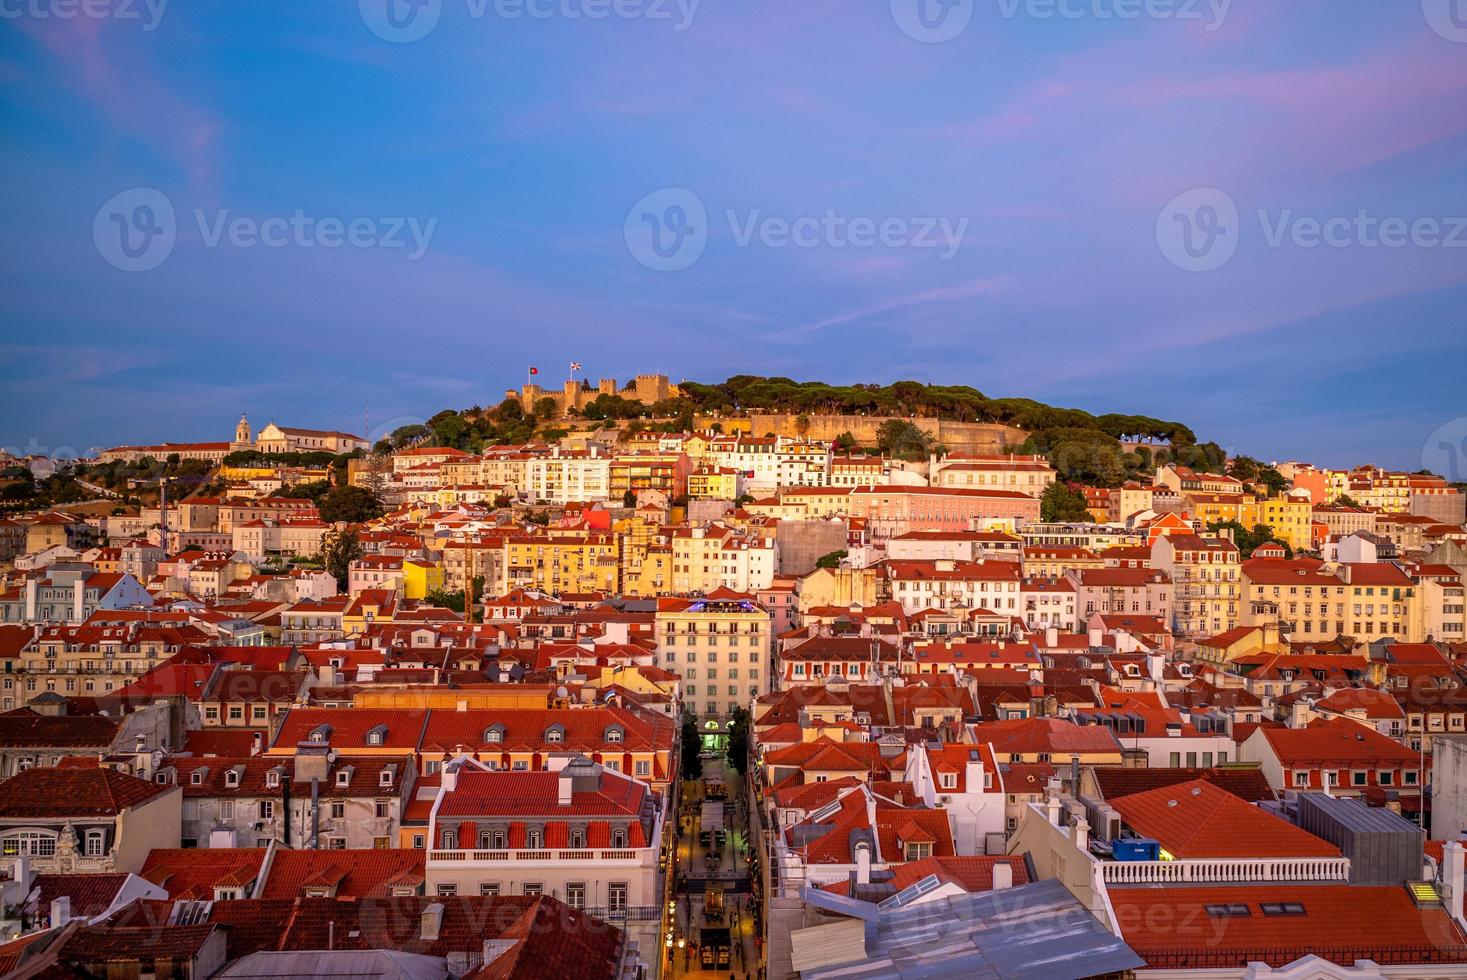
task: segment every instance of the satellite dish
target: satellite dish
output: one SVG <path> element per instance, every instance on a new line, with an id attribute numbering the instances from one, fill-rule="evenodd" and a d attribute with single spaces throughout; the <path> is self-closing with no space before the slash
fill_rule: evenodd
<path id="1" fill-rule="evenodd" d="M 568 697 L 569 693 L 567 688 L 563 685 L 557 687 L 556 692 L 557 698 L 564 699 Z"/>

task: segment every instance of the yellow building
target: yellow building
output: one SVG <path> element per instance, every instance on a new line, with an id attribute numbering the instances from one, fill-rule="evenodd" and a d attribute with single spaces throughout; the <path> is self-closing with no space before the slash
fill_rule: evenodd
<path id="1" fill-rule="evenodd" d="M 647 542 L 637 544 L 627 539 L 624 543 L 621 572 L 622 578 L 622 590 L 625 595 L 648 597 L 672 592 L 673 572 L 673 558 L 671 546 Z"/>
<path id="2" fill-rule="evenodd" d="M 1230 538 L 1176 534 L 1158 537 L 1151 547 L 1151 567 L 1168 573 L 1174 582 L 1172 627 L 1176 632 L 1191 635 L 1214 635 L 1231 629 L 1240 623 L 1242 598 L 1239 550 Z"/>
<path id="3" fill-rule="evenodd" d="M 403 592 L 405 599 L 424 599 L 429 592 L 443 589 L 445 584 L 444 568 L 441 564 L 413 559 L 404 559 L 402 564 Z"/>
<path id="4" fill-rule="evenodd" d="M 499 592 L 503 594 L 513 589 L 535 589 L 551 593 L 600 591 L 621 592 L 620 573 L 620 543 L 615 533 L 551 530 L 542 535 L 505 541 Z"/>
<path id="5" fill-rule="evenodd" d="M 1312 506 L 1306 494 L 1297 497 L 1283 496 L 1259 500 L 1255 506 L 1254 523 L 1270 526 L 1276 538 L 1287 543 L 1292 549 L 1299 550 L 1311 547 Z M 1253 524 L 1244 525 L 1251 528 Z"/>
<path id="6" fill-rule="evenodd" d="M 688 494 L 690 498 L 697 499 L 734 500 L 739 496 L 740 484 L 739 471 L 730 467 L 705 466 L 699 468 L 690 474 L 688 480 Z"/>

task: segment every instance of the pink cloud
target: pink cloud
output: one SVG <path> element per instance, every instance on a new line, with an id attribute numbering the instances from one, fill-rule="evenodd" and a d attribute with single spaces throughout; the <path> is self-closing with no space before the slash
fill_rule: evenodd
<path id="1" fill-rule="evenodd" d="M 57 76 L 80 96 L 90 102 L 121 135 L 139 141 L 180 168 L 200 193 L 212 188 L 215 177 L 215 147 L 223 127 L 215 114 L 178 96 L 178 86 L 162 78 L 143 51 L 153 37 L 132 23 L 82 17 L 69 20 L 25 18 L 17 22 L 21 29 L 30 34 L 58 64 Z"/>

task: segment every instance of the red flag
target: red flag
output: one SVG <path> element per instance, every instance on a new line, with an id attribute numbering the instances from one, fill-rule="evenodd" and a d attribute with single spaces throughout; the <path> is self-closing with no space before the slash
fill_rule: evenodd
<path id="1" fill-rule="evenodd" d="M 538 374 L 538 368 L 533 366 L 529 368 L 529 374 L 533 376 Z"/>

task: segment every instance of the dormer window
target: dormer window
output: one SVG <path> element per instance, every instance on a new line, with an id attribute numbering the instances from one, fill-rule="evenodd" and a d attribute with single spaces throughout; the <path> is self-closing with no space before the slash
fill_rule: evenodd
<path id="1" fill-rule="evenodd" d="M 190 776 L 190 781 L 192 785 L 202 785 L 207 771 L 207 767 L 193 770 Z"/>
<path id="2" fill-rule="evenodd" d="M 503 742 L 504 730 L 502 726 L 496 724 L 485 730 L 483 739 L 485 743 L 499 744 Z"/>
<path id="3" fill-rule="evenodd" d="M 545 733 L 545 742 L 552 744 L 561 744 L 564 740 L 564 731 L 561 726 L 557 725 L 548 729 Z"/>
<path id="4" fill-rule="evenodd" d="M 613 848 L 626 848 L 626 831 L 622 828 L 618 828 L 612 831 L 611 842 Z"/>
<path id="5" fill-rule="evenodd" d="M 579 829 L 573 829 L 569 835 L 569 846 L 573 849 L 580 849 L 585 847 L 585 835 L 583 830 Z"/>
<path id="6" fill-rule="evenodd" d="M 323 743 L 328 742 L 331 730 L 329 725 L 322 725 L 311 732 L 310 740 L 314 742 Z"/>
<path id="7" fill-rule="evenodd" d="M 441 836 L 441 844 L 444 849 L 452 849 L 457 847 L 457 835 L 455 831 L 445 830 Z"/>
<path id="8" fill-rule="evenodd" d="M 623 743 L 624 737 L 624 731 L 619 727 L 614 726 L 606 730 L 605 737 L 605 742 L 613 744 L 619 744 Z"/>
<path id="9" fill-rule="evenodd" d="M 230 769 L 225 772 L 224 780 L 226 788 L 237 788 L 240 784 L 241 772 L 237 769 Z"/>
<path id="10" fill-rule="evenodd" d="M 539 829 L 535 829 L 527 831 L 527 841 L 526 846 L 530 849 L 539 849 L 543 847 L 543 831 Z"/>
<path id="11" fill-rule="evenodd" d="M 280 784 L 280 773 L 278 769 L 271 769 L 266 774 L 266 786 L 269 788 L 277 788 Z"/>
<path id="12" fill-rule="evenodd" d="M 393 783 L 393 773 L 389 768 L 381 772 L 379 776 L 379 786 L 386 787 L 390 787 Z"/>
<path id="13" fill-rule="evenodd" d="M 385 725 L 379 725 L 368 731 L 366 739 L 368 745 L 380 746 L 384 744 L 387 730 Z"/>
<path id="14" fill-rule="evenodd" d="M 348 768 L 341 770 L 336 773 L 335 785 L 338 787 L 349 787 L 351 779 L 352 770 L 349 766 Z"/>

